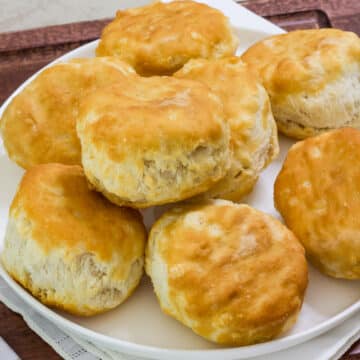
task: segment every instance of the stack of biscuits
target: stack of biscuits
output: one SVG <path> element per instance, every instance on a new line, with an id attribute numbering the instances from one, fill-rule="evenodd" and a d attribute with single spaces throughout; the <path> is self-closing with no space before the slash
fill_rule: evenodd
<path id="1" fill-rule="evenodd" d="M 360 203 L 360 129 L 360 40 L 355 34 L 334 29 L 302 30 L 267 38 L 252 46 L 240 57 L 235 56 L 238 41 L 226 17 L 214 8 L 189 0 L 157 3 L 117 12 L 116 17 L 103 31 L 94 58 L 76 59 L 49 67 L 36 76 L 7 106 L 0 121 L 0 129 L 8 156 L 26 170 L 11 206 L 1 262 L 10 275 L 42 302 L 77 315 L 91 316 L 119 306 L 137 287 L 145 270 L 150 277 L 162 310 L 210 341 L 231 346 L 247 345 L 272 340 L 293 326 L 301 309 L 308 280 L 306 257 L 326 275 L 348 279 L 360 279 L 360 220 L 355 213 Z M 277 125 L 282 134 L 302 140 L 291 148 L 275 184 L 275 204 L 286 224 L 243 203 L 244 196 L 253 190 L 262 170 L 275 159 L 279 151 Z M 148 236 L 139 208 L 173 204 L 153 225 Z"/>

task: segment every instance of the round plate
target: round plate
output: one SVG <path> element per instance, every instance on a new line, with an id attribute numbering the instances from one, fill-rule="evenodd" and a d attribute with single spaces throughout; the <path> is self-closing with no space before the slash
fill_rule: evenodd
<path id="1" fill-rule="evenodd" d="M 84 339 L 123 353 L 149 358 L 179 360 L 188 359 L 225 360 L 247 358 L 277 351 L 308 340 L 328 330 L 348 318 L 360 309 L 360 282 L 331 279 L 321 274 L 310 266 L 309 283 L 303 307 L 296 325 L 280 338 L 264 344 L 234 348 L 223 348 L 206 341 L 176 321 L 161 312 L 149 280 L 146 276 L 136 292 L 123 304 L 110 312 L 90 318 L 76 317 L 45 307 L 8 276 L 0 265 L 0 274 L 19 296 L 40 313 L 64 330 Z M 205 0 L 209 5 L 220 9 L 228 16 L 241 41 L 238 54 L 254 42 L 266 36 L 284 31 L 229 0 Z M 253 206 L 279 218 L 279 215 L 273 207 L 273 184 L 288 149 L 294 141 L 280 136 L 281 155 L 262 174 L 254 190 L 244 201 Z M 2 247 L 7 219 L 8 209 L 23 171 L 8 159 L 0 139 L 0 251 Z M 68 60 L 77 57 L 93 57 L 97 42 L 93 42 L 77 49 L 60 58 L 56 62 Z M 147 209 L 144 213 L 148 227 L 165 207 Z M 9 102 L 32 78 L 30 78 L 6 101 L 0 110 L 0 115 Z"/>

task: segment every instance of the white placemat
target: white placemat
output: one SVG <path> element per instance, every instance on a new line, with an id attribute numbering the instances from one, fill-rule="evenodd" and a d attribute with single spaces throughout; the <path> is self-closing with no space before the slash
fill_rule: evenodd
<path id="1" fill-rule="evenodd" d="M 6 284 L 4 280 L 0 277 L 0 301 L 13 311 L 20 314 L 31 329 L 35 332 L 45 341 L 61 356 L 66 360 L 145 360 L 145 359 L 131 356 L 109 350 L 79 338 L 71 334 L 66 333 L 36 312 L 28 305 Z M 252 358 L 255 360 L 301 360 L 306 359 L 329 360 L 334 360 L 339 359 L 360 336 L 360 311 L 349 320 L 332 330 L 310 341 L 283 351 L 277 352 L 269 355 Z"/>

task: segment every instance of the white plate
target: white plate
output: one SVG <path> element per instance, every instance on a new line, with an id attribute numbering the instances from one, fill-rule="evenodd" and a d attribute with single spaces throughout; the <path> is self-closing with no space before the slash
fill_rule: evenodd
<path id="1" fill-rule="evenodd" d="M 133 296 L 116 309 L 104 314 L 89 318 L 74 317 L 48 308 L 37 301 L 8 276 L 0 266 L 0 273 L 11 287 L 28 303 L 36 310 L 65 330 L 82 338 L 121 352 L 144 357 L 171 360 L 195 359 L 212 360 L 225 360 L 246 358 L 269 353 L 301 343 L 326 331 L 348 318 L 360 309 L 360 281 L 352 282 L 332 279 L 322 275 L 314 269 L 310 268 L 310 280 L 303 307 L 297 323 L 293 329 L 278 339 L 267 343 L 251 346 L 235 348 L 221 348 L 202 339 L 173 319 L 161 313 L 149 281 L 146 277 Z M 254 42 L 268 35 L 282 32 L 282 30 L 229 0 L 207 0 L 202 1 L 221 10 L 229 17 L 232 24 L 238 33 L 241 43 L 238 54 Z M 292 141 L 280 137 L 281 154 L 278 159 L 263 172 L 254 191 L 245 201 L 251 205 L 275 216 L 279 217 L 273 206 L 273 183 L 288 149 Z M 8 209 L 23 171 L 8 160 L 0 139 L 0 250 L 7 220 Z M 64 61 L 76 57 L 93 57 L 97 42 L 93 42 L 77 49 L 55 61 Z M 149 225 L 155 216 L 161 212 L 162 208 L 154 208 L 146 211 L 146 221 Z M 6 101 L 0 111 L 0 115 L 12 97 L 22 90 L 31 77 Z"/>

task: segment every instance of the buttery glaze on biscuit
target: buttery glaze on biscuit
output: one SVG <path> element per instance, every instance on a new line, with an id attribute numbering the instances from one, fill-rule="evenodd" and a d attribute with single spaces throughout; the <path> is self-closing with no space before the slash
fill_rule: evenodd
<path id="1" fill-rule="evenodd" d="M 0 122 L 0 129 L 4 144 L 10 158 L 23 168 L 27 169 L 38 164 L 56 162 L 70 165 L 81 164 L 80 144 L 76 134 L 75 125 L 80 98 L 99 87 L 119 82 L 124 84 L 128 77 L 136 73 L 129 65 L 117 59 L 104 57 L 91 59 L 76 59 L 66 63 L 57 64 L 44 70 L 20 93 L 16 96 L 5 110 Z"/>
<path id="2" fill-rule="evenodd" d="M 175 77 L 184 78 L 200 81 L 211 88 L 219 97 L 223 103 L 225 116 L 230 128 L 230 144 L 232 152 L 231 164 L 226 176 L 202 196 L 209 197 L 215 197 L 238 201 L 253 188 L 261 170 L 269 164 L 277 155 L 279 151 L 276 126 L 272 113 L 268 95 L 256 76 L 251 72 L 248 66 L 236 57 L 217 60 L 205 60 L 201 59 L 189 61 L 181 70 L 174 74 Z"/>
<path id="3" fill-rule="evenodd" d="M 269 94 L 275 118 L 279 128 L 284 134 L 297 138 L 303 138 L 336 128 L 347 126 L 360 128 L 360 39 L 356 34 L 335 29 L 317 29 L 315 30 L 301 30 L 273 36 L 259 42 L 251 47 L 242 55 L 242 59 L 249 64 L 252 69 L 258 73 L 265 87 Z"/>
<path id="4" fill-rule="evenodd" d="M 178 207 L 164 214 L 152 227 L 146 252 L 146 272 L 151 278 L 162 310 L 189 327 L 196 333 L 214 342 L 229 345 L 247 345 L 270 340 L 287 330 L 294 324 L 302 304 L 307 283 L 307 267 L 303 248 L 293 234 L 277 220 L 246 205 L 238 205 L 228 202 L 218 200 L 204 204 Z"/>
<path id="5" fill-rule="evenodd" d="M 360 172 L 358 164 L 360 163 L 360 130 L 347 128 L 329 132 L 295 144 L 289 151 L 282 169 L 275 182 L 274 194 L 276 207 L 282 215 L 287 225 L 297 236 L 303 244 L 310 259 L 320 270 L 326 274 L 337 278 L 360 279 L 360 219 L 357 212 L 360 202 Z"/>
<path id="6" fill-rule="evenodd" d="M 90 190 L 83 172 L 80 166 L 70 166 L 58 164 L 37 165 L 26 172 L 11 205 L 3 252 L 0 257 L 5 268 L 19 283 L 45 304 L 57 307 L 78 315 L 91 315 L 108 310 L 118 305 L 128 297 L 136 287 L 141 277 L 146 233 L 140 214 L 135 210 L 117 207 L 109 202 L 98 193 Z"/>
<path id="7" fill-rule="evenodd" d="M 229 131 L 224 119 L 223 107 L 219 99 L 205 85 L 193 81 L 168 77 L 139 78 L 126 87 L 116 85 L 96 91 L 84 100 L 81 107 L 77 124 L 77 131 L 82 147 L 82 163 L 87 177 L 96 189 L 100 191 L 114 203 L 139 208 L 182 200 L 207 190 L 217 181 L 225 175 L 228 166 L 229 144 Z"/>
<path id="8" fill-rule="evenodd" d="M 147 6 L 118 11 L 115 18 L 103 31 L 99 45 L 96 51 L 97 56 L 116 56 L 132 65 L 140 75 L 162 75 L 171 74 L 180 68 L 191 58 L 205 58 L 214 59 L 232 55 L 236 52 L 237 40 L 232 32 L 228 20 L 221 12 L 206 5 L 192 1 L 173 1 L 169 3 L 156 2 Z"/>

